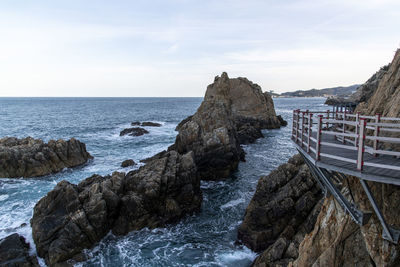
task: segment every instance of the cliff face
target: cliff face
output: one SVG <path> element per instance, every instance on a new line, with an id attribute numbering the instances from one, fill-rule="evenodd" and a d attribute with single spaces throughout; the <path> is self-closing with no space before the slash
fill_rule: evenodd
<path id="1" fill-rule="evenodd" d="M 387 66 L 383 68 L 376 74 L 377 76 L 376 80 L 378 80 L 377 84 L 376 89 L 371 92 L 371 97 L 366 99 L 366 102 L 362 103 L 355 109 L 363 114 L 374 114 L 379 113 L 383 116 L 390 117 L 399 117 L 400 115 L 400 48 L 396 53 L 392 62 Z"/>
<path id="2" fill-rule="evenodd" d="M 238 238 L 248 247 L 257 252 L 262 252 L 259 257 L 255 260 L 254 266 L 285 266 L 292 260 L 297 259 L 299 243 L 303 240 L 305 234 L 310 232 L 313 228 L 321 205 L 321 193 L 319 188 L 315 181 L 312 177 L 308 168 L 299 154 L 290 159 L 287 163 L 283 164 L 273 171 L 267 176 L 261 177 L 258 183 L 256 191 L 246 210 L 243 222 L 240 226 L 238 232 Z"/>
<path id="3" fill-rule="evenodd" d="M 343 185 L 342 193 L 359 205 L 360 210 L 373 212 L 373 215 L 367 224 L 361 227 L 355 224 L 332 197 L 325 200 L 313 231 L 305 237 L 300 246 L 298 259 L 292 263 L 292 266 L 400 266 L 400 245 L 382 239 L 382 227 L 377 218 L 358 179 L 354 177 L 347 177 Z M 400 117 L 400 50 L 398 50 L 390 66 L 380 80 L 376 89 L 368 100 L 358 106 L 356 111 L 360 111 L 364 114 L 371 114 L 380 113 L 384 116 Z M 400 230 L 400 186 L 368 182 L 372 192 L 388 224 Z"/>

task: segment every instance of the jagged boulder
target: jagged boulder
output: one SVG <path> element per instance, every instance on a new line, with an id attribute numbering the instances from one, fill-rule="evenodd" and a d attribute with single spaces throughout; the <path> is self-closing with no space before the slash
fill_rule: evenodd
<path id="1" fill-rule="evenodd" d="M 47 144 L 40 140 L 29 137 L 21 139 L 10 137 L 7 137 L 0 139 L 0 177 L 12 178 L 19 177 L 35 177 L 57 172 L 67 167 L 73 167 L 84 164 L 93 157 L 86 151 L 85 144 L 73 138 L 67 141 L 61 140 L 50 140 Z"/>
<path id="2" fill-rule="evenodd" d="M 149 133 L 146 129 L 139 127 L 132 127 L 134 128 L 129 128 L 125 129 L 120 132 L 120 136 L 126 136 L 124 135 L 135 136 L 141 136 Z"/>
<path id="3" fill-rule="evenodd" d="M 254 142 L 254 140 L 263 136 L 260 129 L 271 128 L 278 128 L 282 124 L 279 118 L 276 116 L 271 96 L 267 93 L 262 93 L 261 88 L 257 85 L 244 78 L 229 79 L 228 75 L 224 72 L 220 77 L 216 77 L 214 83 L 208 86 L 204 99 L 200 106 L 195 114 L 182 121 L 177 127 L 178 133 L 175 144 L 171 149 L 174 149 L 180 153 L 185 153 L 188 151 L 193 151 L 195 156 L 195 161 L 198 168 L 198 173 L 202 180 L 213 180 L 227 177 L 231 172 L 237 168 L 239 161 L 244 159 L 244 153 L 240 145 L 242 143 Z"/>
<path id="4" fill-rule="evenodd" d="M 4 238 L 0 240 L 0 266 L 19 267 L 17 266 L 32 267 L 39 267 L 39 265 L 36 256 L 31 256 L 29 253 L 29 249 L 30 247 L 28 243 L 26 243 L 25 238 L 15 233 Z"/>
<path id="5" fill-rule="evenodd" d="M 125 168 L 127 167 L 136 165 L 135 161 L 131 159 L 126 159 L 128 160 L 124 160 L 121 164 L 121 167 Z"/>
<path id="6" fill-rule="evenodd" d="M 254 262 L 254 266 L 285 266 L 292 260 L 296 259 L 298 247 L 305 234 L 312 231 L 321 205 L 321 197 L 320 189 L 311 175 L 309 170 L 300 155 L 295 155 L 286 163 L 281 165 L 267 176 L 261 177 L 258 183 L 256 191 L 252 199 L 247 208 L 243 221 L 238 230 L 238 239 L 251 249 L 257 252 L 262 252 L 260 256 Z"/>
<path id="7" fill-rule="evenodd" d="M 33 236 L 39 256 L 45 258 L 46 263 L 52 266 L 58 263 L 70 260 L 84 260 L 82 250 L 91 247 L 100 240 L 111 230 L 115 234 L 120 235 L 146 227 L 153 228 L 163 226 L 167 223 L 174 222 L 186 214 L 199 210 L 202 198 L 199 181 L 196 177 L 196 170 L 192 153 L 181 155 L 174 151 L 169 151 L 161 158 L 152 160 L 138 170 L 132 171 L 127 174 L 115 172 L 110 176 L 104 176 L 94 175 L 84 180 L 77 185 L 64 181 L 59 182 L 56 187 L 36 204 L 31 222 Z"/>

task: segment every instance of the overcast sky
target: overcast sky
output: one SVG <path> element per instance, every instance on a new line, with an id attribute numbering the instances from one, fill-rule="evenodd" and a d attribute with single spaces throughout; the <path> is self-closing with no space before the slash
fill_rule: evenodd
<path id="1" fill-rule="evenodd" d="M 134 1 L 122 0 L 105 1 L 99 0 L 32 1 L 0 0 L 0 96 L 203 96 L 207 85 L 211 83 L 215 76 L 227 71 L 230 77 L 244 76 L 261 85 L 264 91 L 271 90 L 278 92 L 292 91 L 300 89 L 323 88 L 364 82 L 382 66 L 390 62 L 396 49 L 400 47 L 400 0 L 290 0 L 262 1 L 242 0 L 238 1 L 208 0 L 191 1 L 187 0 Z"/>

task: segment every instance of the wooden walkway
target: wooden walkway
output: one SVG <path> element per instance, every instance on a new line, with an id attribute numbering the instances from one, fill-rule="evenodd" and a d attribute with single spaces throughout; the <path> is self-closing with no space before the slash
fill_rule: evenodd
<path id="1" fill-rule="evenodd" d="M 384 131 L 400 135 L 400 119 L 396 118 L 388 118 L 373 116 L 364 116 L 346 113 L 332 112 L 313 113 L 308 111 L 304 112 L 296 110 L 294 114 L 292 138 L 298 150 L 318 167 L 358 177 L 365 180 L 400 185 L 400 151 L 386 150 L 380 149 L 378 144 L 383 142 L 397 144 L 400 148 L 400 138 L 383 136 Z M 372 146 L 366 146 L 366 140 L 370 140 L 373 144 Z M 392 121 L 389 123 L 385 121 Z"/>
<path id="2" fill-rule="evenodd" d="M 358 225 L 365 225 L 371 217 L 371 213 L 359 210 L 358 205 L 347 199 L 337 187 L 334 181 L 337 176 L 347 179 L 342 174 L 358 177 L 372 207 L 382 226 L 382 238 L 394 243 L 398 243 L 400 236 L 400 230 L 387 224 L 385 219 L 376 202 L 367 182 L 371 181 L 388 184 L 400 185 L 400 118 L 381 117 L 378 113 L 374 116 L 363 116 L 359 114 L 354 114 L 341 107 L 341 111 L 337 108 L 332 112 L 316 112 L 295 110 L 293 113 L 292 140 L 309 167 L 311 172 L 325 193 L 329 192 L 352 218 Z"/>
<path id="3" fill-rule="evenodd" d="M 333 155 L 342 158 L 350 159 L 356 162 L 358 155 L 358 151 L 344 149 L 339 147 L 327 146 L 321 146 L 320 156 L 320 160 L 317 160 L 315 153 L 307 153 L 306 148 L 299 145 L 300 144 L 295 143 L 298 150 L 302 150 L 307 157 L 318 167 L 361 178 L 365 180 L 386 183 L 400 185 L 400 171 L 392 169 L 383 168 L 368 166 L 364 166 L 362 171 L 358 170 L 356 164 L 351 162 L 335 159 L 325 155 Z M 375 156 L 367 153 L 365 153 L 363 161 L 379 165 L 400 166 L 400 159 L 394 156 L 384 155 Z M 343 145 L 342 141 L 338 141 L 332 134 L 327 136 L 322 136 L 321 141 L 339 145 Z M 316 133 L 311 135 L 316 139 Z"/>

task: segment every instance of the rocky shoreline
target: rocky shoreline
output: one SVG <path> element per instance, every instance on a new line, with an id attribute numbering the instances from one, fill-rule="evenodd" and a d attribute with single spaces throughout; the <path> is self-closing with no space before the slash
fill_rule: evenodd
<path id="1" fill-rule="evenodd" d="M 86 150 L 86 145 L 83 143 L 73 138 L 67 141 L 61 140 L 50 140 L 47 144 L 40 140 L 29 137 L 21 139 L 10 137 L 7 137 L 0 139 L 0 177 L 14 178 L 23 177 L 36 177 L 58 172 L 65 168 L 75 167 L 86 163 L 88 160 L 93 158 Z"/>
<path id="2" fill-rule="evenodd" d="M 146 227 L 151 228 L 161 227 L 166 224 L 175 222 L 184 216 L 200 210 L 202 199 L 200 180 L 217 180 L 226 178 L 236 169 L 240 160 L 244 160 L 245 153 L 239 144 L 253 141 L 262 136 L 261 129 L 279 128 L 285 122 L 276 116 L 271 95 L 262 92 L 260 87 L 244 78 L 231 79 L 224 72 L 220 77 L 216 77 L 214 83 L 208 86 L 205 97 L 196 113 L 183 121 L 177 127 L 178 134 L 175 143 L 168 149 L 144 161 L 145 165 L 126 174 L 117 172 L 105 177 L 95 175 L 84 180 L 77 185 L 62 181 L 36 204 L 31 222 L 33 236 L 38 255 L 44 258 L 47 264 L 54 266 L 61 263 L 80 261 L 84 259 L 83 249 L 90 248 L 99 241 L 110 231 L 117 235 L 124 235 L 131 231 Z"/>

